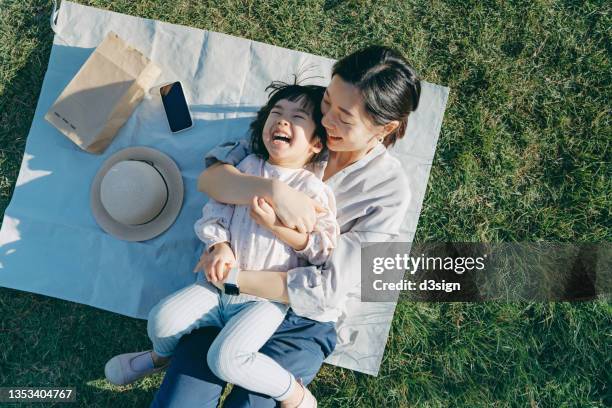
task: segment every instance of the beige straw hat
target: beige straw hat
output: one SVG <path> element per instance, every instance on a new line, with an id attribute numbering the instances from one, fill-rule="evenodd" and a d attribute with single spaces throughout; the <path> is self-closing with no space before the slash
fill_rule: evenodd
<path id="1" fill-rule="evenodd" d="M 110 156 L 103 164 L 93 180 L 90 193 L 91 208 L 98 225 L 105 231 L 116 238 L 127 241 L 143 241 L 156 237 L 165 231 L 173 224 L 181 209 L 184 193 L 182 177 L 179 169 L 173 160 L 165 154 L 149 147 L 138 146 L 123 149 Z"/>

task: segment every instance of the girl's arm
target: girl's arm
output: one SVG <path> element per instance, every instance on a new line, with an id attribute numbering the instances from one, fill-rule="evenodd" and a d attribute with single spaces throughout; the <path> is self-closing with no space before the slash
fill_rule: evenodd
<path id="1" fill-rule="evenodd" d="M 305 249 L 308 243 L 309 239 L 309 233 L 301 233 L 298 231 L 289 228 L 279 223 L 273 227 L 270 231 L 279 239 L 297 251 L 301 251 Z"/>
<path id="2" fill-rule="evenodd" d="M 250 216 L 256 223 L 265 228 L 273 234 L 280 240 L 298 252 L 303 250 L 306 248 L 309 241 L 309 233 L 303 233 L 287 227 L 280 221 L 272 207 L 263 198 L 255 197 L 251 203 L 250 212 Z"/>
<path id="3" fill-rule="evenodd" d="M 313 231 L 309 233 L 301 233 L 287 227 L 280 221 L 272 208 L 262 199 L 258 200 L 254 199 L 251 205 L 251 217 L 260 225 L 264 226 L 283 242 L 293 248 L 299 256 L 313 265 L 323 265 L 329 258 L 334 247 L 335 247 L 340 230 L 336 217 L 335 200 L 333 193 L 329 187 L 322 185 L 320 192 L 313 197 L 325 208 L 325 212 L 318 217 Z"/>

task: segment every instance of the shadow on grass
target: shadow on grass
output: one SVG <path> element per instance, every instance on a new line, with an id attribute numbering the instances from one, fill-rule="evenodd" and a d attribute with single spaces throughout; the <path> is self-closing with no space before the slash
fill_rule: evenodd
<path id="1" fill-rule="evenodd" d="M 49 26 L 48 16 L 45 12 L 47 1 L 29 5 L 33 12 L 25 12 L 19 15 L 23 20 L 12 26 L 13 30 L 0 37 L 10 47 L 17 46 L 19 52 L 2 52 L 9 55 L 6 66 L 22 65 L 15 74 L 9 77 L 8 82 L 1 85 L 5 89 L 0 95 L 0 182 L 3 186 L 0 192 L 0 214 L 3 214 L 13 193 L 29 129 L 32 122 L 44 75 L 52 46 L 53 34 Z M 18 46 L 24 44 L 34 43 L 29 52 Z M 27 53 L 24 62 L 14 61 L 19 59 L 20 53 Z M 7 19 L 14 17 L 7 12 Z"/>
<path id="2" fill-rule="evenodd" d="M 114 387 L 104 379 L 104 365 L 109 358 L 121 352 L 150 349 L 150 342 L 146 334 L 146 322 L 74 303 L 34 294 L 0 288 L 0 314 L 3 318 L 0 327 L 0 349 L 4 351 L 0 356 L 0 386 L 59 387 L 76 387 L 77 406 L 148 407 L 161 383 L 162 374 L 148 378 L 128 387 Z"/>

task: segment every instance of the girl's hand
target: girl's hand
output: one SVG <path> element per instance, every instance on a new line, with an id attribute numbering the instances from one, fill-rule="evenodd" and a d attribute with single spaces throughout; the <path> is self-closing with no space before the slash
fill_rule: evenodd
<path id="1" fill-rule="evenodd" d="M 301 233 L 308 233 L 312 232 L 317 220 L 317 213 L 327 211 L 321 205 L 304 193 L 294 189 L 282 182 L 275 180 L 272 197 L 275 214 L 279 221 L 288 228 L 295 229 Z"/>
<path id="2" fill-rule="evenodd" d="M 273 208 L 263 199 L 258 197 L 254 197 L 251 204 L 250 209 L 250 214 L 256 223 L 270 230 L 276 225 L 278 225 L 279 221 Z"/>
<path id="3" fill-rule="evenodd" d="M 236 258 L 230 246 L 227 242 L 223 242 L 214 245 L 211 251 L 204 250 L 197 265 L 194 269 L 194 273 L 203 270 L 208 281 L 219 287 L 216 283 L 222 284 L 230 270 L 236 263 Z"/>

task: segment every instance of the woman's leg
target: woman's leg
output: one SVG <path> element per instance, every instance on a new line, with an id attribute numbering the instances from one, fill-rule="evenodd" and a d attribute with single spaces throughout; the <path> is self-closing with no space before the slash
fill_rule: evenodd
<path id="1" fill-rule="evenodd" d="M 228 320 L 218 336 L 213 343 L 207 355 L 207 363 L 216 376 L 230 383 L 271 396 L 275 399 L 281 401 L 287 399 L 292 393 L 296 386 L 295 378 L 275 361 L 269 357 L 259 352 L 261 348 L 270 338 L 282 322 L 287 312 L 287 306 L 279 303 L 263 301 L 257 301 L 239 304 L 226 304 L 223 315 Z"/>
<path id="2" fill-rule="evenodd" d="M 172 294 L 161 300 L 150 312 L 148 316 L 147 329 L 148 334 L 153 344 L 153 350 L 158 356 L 167 357 L 172 355 L 181 337 L 197 328 L 205 326 L 221 326 L 218 291 L 207 283 L 195 283 Z"/>
<path id="3" fill-rule="evenodd" d="M 309 384 L 315 377 L 325 358 L 335 349 L 336 339 L 336 333 L 334 323 L 322 323 L 298 316 L 290 309 L 282 324 L 273 335 L 260 350 L 260 353 L 267 355 L 293 374 L 295 378 L 301 379 L 305 385 Z M 277 406 L 277 402 L 269 396 L 250 391 L 235 385 L 225 401 L 226 406 L 234 408 L 272 408 Z"/>
<path id="4" fill-rule="evenodd" d="M 154 398 L 150 408 L 213 408 L 217 406 L 226 383 L 214 375 L 206 363 L 206 356 L 210 346 L 220 331 L 218 327 L 203 327 L 181 338 L 173 356 L 172 360 L 161 385 Z M 230 407 L 233 405 L 225 405 Z"/>

